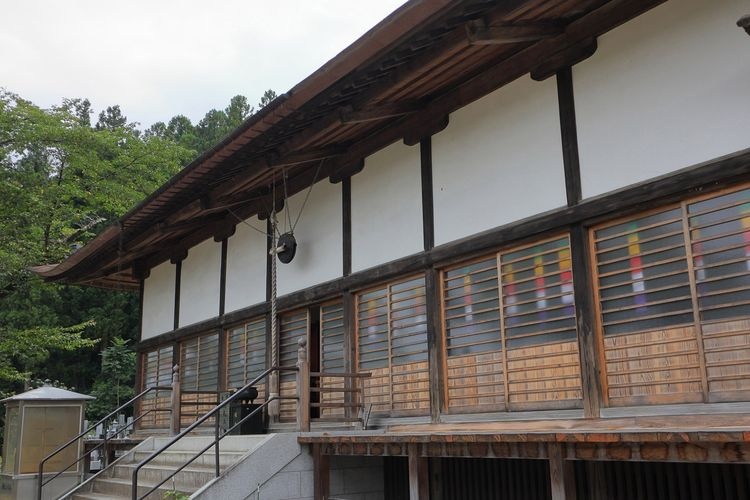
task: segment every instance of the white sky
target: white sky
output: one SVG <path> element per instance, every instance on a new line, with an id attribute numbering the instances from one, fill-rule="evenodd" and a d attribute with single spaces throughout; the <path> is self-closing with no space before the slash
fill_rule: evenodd
<path id="1" fill-rule="evenodd" d="M 97 113 L 108 105 L 118 104 L 130 121 L 139 121 L 143 129 L 156 121 L 168 121 L 173 115 L 184 114 L 195 123 L 211 108 L 223 109 L 233 95 L 244 94 L 254 106 L 264 91 L 270 87 L 281 95 L 355 40 L 401 4 L 405 0 L 278 0 L 274 1 L 234 0 L 125 0 L 4 0 L 0 23 L 0 85 L 43 107 L 61 103 L 62 98 L 88 97 Z"/>

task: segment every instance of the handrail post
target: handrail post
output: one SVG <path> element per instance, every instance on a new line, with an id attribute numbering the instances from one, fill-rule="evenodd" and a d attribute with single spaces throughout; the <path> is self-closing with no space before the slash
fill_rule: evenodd
<path id="1" fill-rule="evenodd" d="M 309 362 L 307 354 L 307 342 L 304 336 L 298 340 L 299 348 L 298 347 L 297 373 L 297 429 L 301 432 L 310 432 L 310 371 Z"/>
<path id="2" fill-rule="evenodd" d="M 268 393 L 270 402 L 268 406 L 268 416 L 271 421 L 277 421 L 280 411 L 279 400 L 274 398 L 279 398 L 279 374 L 276 370 L 269 374 L 268 383 Z"/>
<path id="3" fill-rule="evenodd" d="M 176 363 L 173 367 L 172 382 L 171 407 L 171 416 L 170 431 L 173 436 L 180 433 L 181 415 L 181 395 L 179 371 L 180 366 Z"/>
<path id="4" fill-rule="evenodd" d="M 214 417 L 214 425 L 215 441 L 214 445 L 215 449 L 215 477 L 219 477 L 220 473 L 220 453 L 219 442 L 220 438 L 219 429 L 219 416 L 217 413 Z"/>

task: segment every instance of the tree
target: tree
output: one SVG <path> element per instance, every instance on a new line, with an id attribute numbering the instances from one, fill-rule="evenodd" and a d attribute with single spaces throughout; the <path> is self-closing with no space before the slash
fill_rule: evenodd
<path id="1" fill-rule="evenodd" d="M 61 261 L 163 183 L 195 155 L 193 151 L 161 136 L 142 137 L 126 119 L 118 106 L 110 106 L 101 116 L 96 128 L 90 127 L 90 103 L 84 99 L 67 99 L 59 106 L 44 110 L 19 96 L 0 89 L 0 338 L 34 340 L 21 332 L 38 332 L 45 363 L 31 363 L 32 359 L 13 350 L 10 343 L 0 343 L 0 360 L 4 360 L 3 373 L 57 379 L 66 385 L 88 390 L 97 374 L 96 351 L 87 343 L 74 344 L 82 349 L 73 354 L 70 347 L 45 341 L 43 334 L 86 324 L 79 336 L 84 340 L 104 339 L 104 347 L 112 334 L 134 339 L 138 326 L 138 298 L 128 293 L 106 293 L 88 288 L 45 283 L 28 271 L 29 266 Z M 0 377 L 0 391 L 15 391 L 23 388 L 18 376 Z M 75 329 L 68 332 L 75 338 Z M 96 325 L 86 321 L 96 319 Z"/>
<path id="2" fill-rule="evenodd" d="M 262 109 L 266 106 L 277 97 L 277 95 L 275 91 L 271 89 L 267 89 L 264 93 L 260 100 L 258 107 Z"/>
<path id="3" fill-rule="evenodd" d="M 90 419 L 98 420 L 117 407 L 134 396 L 134 381 L 136 365 L 136 353 L 131 350 L 128 345 L 129 341 L 120 337 L 115 337 L 107 348 L 101 352 L 101 375 L 95 383 L 91 395 L 97 398 L 88 405 L 87 414 Z"/>

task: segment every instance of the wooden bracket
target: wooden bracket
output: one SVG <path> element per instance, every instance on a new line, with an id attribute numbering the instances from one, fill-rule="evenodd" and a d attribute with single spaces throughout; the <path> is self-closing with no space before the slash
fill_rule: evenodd
<path id="1" fill-rule="evenodd" d="M 542 81 L 554 75 L 563 68 L 570 67 L 592 56 L 597 50 L 597 38 L 588 38 L 588 39 L 578 42 L 563 50 L 557 53 L 531 70 L 531 76 L 533 80 Z"/>
<path id="2" fill-rule="evenodd" d="M 421 124 L 417 127 L 405 133 L 403 140 L 407 146 L 413 146 L 419 144 L 423 138 L 429 137 L 445 129 L 449 123 L 449 115 L 446 114 L 431 118 Z"/>
<path id="3" fill-rule="evenodd" d="M 348 178 L 362 171 L 365 165 L 365 161 L 364 158 L 361 158 L 349 164 L 344 166 L 333 173 L 329 177 L 330 182 L 334 184 L 340 183 L 346 178 Z"/>
<path id="4" fill-rule="evenodd" d="M 144 280 L 150 276 L 150 269 L 142 259 L 138 259 L 133 262 L 132 267 L 132 271 L 133 277 L 139 280 Z"/>
<path id="5" fill-rule="evenodd" d="M 214 236 L 213 238 L 215 242 L 220 242 L 227 238 L 231 237 L 235 233 L 236 229 L 236 223 L 232 220 L 225 220 L 220 222 L 215 225 Z"/>
<path id="6" fill-rule="evenodd" d="M 737 25 L 742 28 L 750 35 L 750 14 L 749 14 L 742 17 L 737 21 Z"/>
<path id="7" fill-rule="evenodd" d="M 182 261 L 187 258 L 188 254 L 188 248 L 177 248 L 170 256 L 170 261 L 172 264 L 176 264 Z"/>

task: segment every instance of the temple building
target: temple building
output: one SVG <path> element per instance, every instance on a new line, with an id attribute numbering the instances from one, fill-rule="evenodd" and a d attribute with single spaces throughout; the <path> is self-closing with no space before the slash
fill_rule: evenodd
<path id="1" fill-rule="evenodd" d="M 179 382 L 178 403 L 170 412 L 151 411 L 137 422 L 140 434 L 182 432 L 236 390 L 253 382 L 267 431 L 285 445 L 260 447 L 195 494 L 194 498 L 437 499 L 741 499 L 750 496 L 750 38 L 741 26 L 750 6 L 743 0 L 410 0 L 314 73 L 268 105 L 64 262 L 36 269 L 46 280 L 132 290 L 142 298 L 138 390 Z M 283 464 L 263 478 L 253 468 L 287 446 L 310 467 L 307 474 Z M 139 403 L 140 412 L 169 406 L 170 396 L 152 395 Z M 218 412 L 195 431 L 212 433 Z"/>

